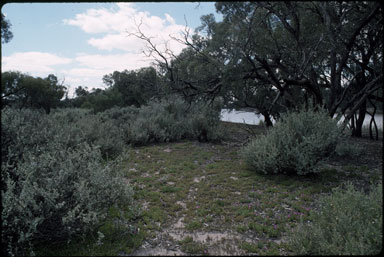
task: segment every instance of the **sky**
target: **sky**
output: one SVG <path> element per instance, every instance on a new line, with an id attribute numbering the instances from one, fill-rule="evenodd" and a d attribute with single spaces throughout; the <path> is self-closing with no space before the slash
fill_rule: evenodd
<path id="1" fill-rule="evenodd" d="M 169 35 L 179 39 L 187 27 L 191 33 L 201 24 L 200 16 L 213 13 L 217 21 L 221 20 L 221 15 L 217 14 L 213 2 L 105 2 L 101 3 L 8 3 L 2 6 L 1 11 L 11 23 L 11 29 L 13 36 L 10 42 L 1 44 L 1 71 L 20 71 L 36 77 L 46 78 L 50 73 L 56 75 L 60 81 L 64 81 L 64 85 L 68 88 L 68 97 L 73 97 L 74 91 L 78 86 L 86 87 L 90 90 L 94 88 L 105 88 L 102 77 L 115 71 L 134 70 L 152 65 L 153 59 L 145 56 L 142 51 L 145 50 L 145 42 L 129 34 L 137 31 L 137 25 L 141 23 L 140 29 L 146 35 L 150 36 L 158 48 L 162 49 L 166 46 L 177 55 L 186 46 L 170 39 Z"/>

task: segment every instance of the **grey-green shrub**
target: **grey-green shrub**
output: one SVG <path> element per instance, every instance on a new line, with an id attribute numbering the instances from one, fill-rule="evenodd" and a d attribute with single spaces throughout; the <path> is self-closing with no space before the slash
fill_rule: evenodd
<path id="1" fill-rule="evenodd" d="M 193 109 L 192 114 L 192 119 L 190 119 L 192 125 L 193 133 L 194 137 L 199 139 L 201 141 L 220 141 L 223 137 L 223 131 L 220 125 L 220 116 L 222 105 L 222 101 L 221 103 L 220 99 L 213 102 L 211 106 L 202 105 L 201 103 L 192 106 Z"/>
<path id="2" fill-rule="evenodd" d="M 33 253 L 33 243 L 37 241 L 52 240 L 67 240 L 76 235 L 85 235 L 94 228 L 96 224 L 102 222 L 109 208 L 113 205 L 119 205 L 122 209 L 131 206 L 133 192 L 130 186 L 124 182 L 123 175 L 117 168 L 118 161 L 111 161 L 105 166 L 100 150 L 100 146 L 87 144 L 86 134 L 81 129 L 73 130 L 75 122 L 66 125 L 54 117 L 37 111 L 6 109 L 2 111 L 1 121 L 2 131 L 1 189 L 2 197 L 2 249 L 8 255 L 29 255 Z"/>
<path id="3" fill-rule="evenodd" d="M 186 138 L 198 138 L 204 134 L 207 140 L 216 140 L 220 138 L 220 110 L 217 103 L 214 109 L 202 103 L 197 103 L 191 106 L 185 103 L 178 97 L 171 100 L 154 101 L 141 108 L 130 107 L 116 108 L 94 114 L 88 110 L 76 109 L 55 109 L 48 115 L 38 110 L 3 108 L 1 117 L 2 155 L 1 177 L 3 230 L 2 235 L 2 247 L 8 255 L 32 254 L 33 242 L 48 240 L 66 240 L 77 234 L 84 235 L 103 219 L 108 208 L 113 204 L 121 204 L 127 207 L 132 199 L 132 189 L 124 181 L 121 174 L 115 170 L 113 162 L 109 162 L 105 167 L 103 158 L 118 157 L 123 151 L 126 144 L 144 144 L 152 142 L 163 142 L 174 141 Z"/>
<path id="4" fill-rule="evenodd" d="M 304 175 L 318 170 L 315 169 L 317 163 L 334 152 L 341 133 L 336 121 L 330 118 L 324 108 L 317 111 L 311 110 L 301 110 L 297 112 L 290 112 L 286 114 L 276 123 L 275 127 L 271 128 L 266 135 L 262 135 L 252 141 L 243 149 L 242 154 L 246 162 L 252 169 L 265 174 L 272 173 L 280 173 Z"/>
<path id="5" fill-rule="evenodd" d="M 195 139 L 199 139 L 203 133 L 206 141 L 219 140 L 222 136 L 220 128 L 220 112 L 216 106 L 212 107 L 200 102 L 189 105 L 177 97 L 171 99 L 164 99 L 160 101 L 151 101 L 148 105 L 140 107 L 132 121 L 123 129 L 126 133 L 129 142 L 136 145 L 154 142 L 166 142 L 175 141 L 186 138 Z"/>
<path id="6" fill-rule="evenodd" d="M 359 157 L 362 153 L 363 151 L 364 150 L 359 147 L 355 145 L 348 143 L 343 140 L 343 141 L 339 143 L 336 147 L 335 152 L 337 156 L 343 157 L 347 157 L 354 158 Z"/>
<path id="7" fill-rule="evenodd" d="M 317 211 L 311 211 L 310 214 L 311 223 L 306 223 L 302 222 L 287 236 L 289 247 L 296 255 L 374 255 L 378 254 L 382 251 L 383 233 L 383 228 L 382 224 L 383 220 L 383 192 L 382 183 L 372 187 L 369 194 L 356 190 L 352 184 L 348 183 L 345 188 L 339 187 L 334 189 L 331 195 L 322 197 L 318 202 L 319 208 Z"/>
<path id="8" fill-rule="evenodd" d="M 91 145 L 96 145 L 100 147 L 103 158 L 113 157 L 114 158 L 122 152 L 125 146 L 123 134 L 121 132 L 118 126 L 113 123 L 111 118 L 106 118 L 106 116 L 101 113 L 93 114 L 90 110 L 77 109 L 74 108 L 55 111 L 52 116 L 52 120 L 61 124 L 64 126 L 68 137 L 72 140 L 79 142 L 86 142 Z"/>

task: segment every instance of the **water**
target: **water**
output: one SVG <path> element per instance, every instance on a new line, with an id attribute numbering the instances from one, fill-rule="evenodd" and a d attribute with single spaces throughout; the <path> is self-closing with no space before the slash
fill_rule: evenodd
<path id="1" fill-rule="evenodd" d="M 264 118 L 261 114 L 259 115 L 255 114 L 254 112 L 240 111 L 233 110 L 227 109 L 222 109 L 221 112 L 221 120 L 236 123 L 244 123 L 252 125 L 259 125 L 260 122 L 264 122 Z M 273 124 L 276 121 L 272 120 Z"/>
<path id="2" fill-rule="evenodd" d="M 261 115 L 257 115 L 253 112 L 243 111 L 238 111 L 227 109 L 222 109 L 221 112 L 221 120 L 224 121 L 232 122 L 237 123 L 244 123 L 252 125 L 259 125 L 260 122 L 264 122 L 264 117 Z M 376 114 L 375 116 L 375 120 L 378 127 L 378 128 L 383 128 L 383 114 Z M 371 117 L 370 115 L 366 115 L 364 121 L 363 126 L 369 127 L 369 125 Z M 274 119 L 272 122 L 275 123 Z"/>

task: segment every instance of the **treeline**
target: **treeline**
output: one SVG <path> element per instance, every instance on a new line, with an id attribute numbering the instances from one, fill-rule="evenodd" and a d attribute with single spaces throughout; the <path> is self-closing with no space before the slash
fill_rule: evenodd
<path id="1" fill-rule="evenodd" d="M 136 32 L 128 34 L 145 41 L 147 46 L 146 53 L 157 61 L 154 66 L 134 71 L 116 71 L 103 77 L 103 81 L 108 86 L 105 90 L 97 89 L 90 92 L 81 86 L 76 89 L 76 98 L 59 101 L 64 95 L 63 88 L 52 75 L 44 79 L 34 78 L 15 72 L 2 75 L 2 96 L 3 104 L 12 104 L 22 107 L 40 107 L 49 112 L 52 107 L 60 106 L 90 108 L 96 112 L 105 110 L 115 106 L 143 106 L 152 99 L 160 99 L 170 94 L 177 94 L 189 103 L 202 101 L 210 103 L 221 97 L 226 108 L 252 108 L 263 116 L 267 126 L 272 126 L 272 118 L 278 120 L 281 114 L 303 105 L 324 106 L 331 117 L 345 115 L 345 122 L 350 122 L 352 135 L 360 137 L 365 116 L 370 115 L 372 121 L 370 127 L 371 132 L 377 127 L 374 118 L 375 114 L 382 109 L 383 98 L 382 81 L 383 45 L 382 6 L 376 2 L 217 2 L 215 10 L 223 15 L 223 21 L 217 22 L 212 14 L 201 16 L 201 26 L 193 33 L 186 28 L 184 32 L 184 39 L 172 38 L 187 46 L 176 56 L 171 49 L 161 50 L 138 27 Z M 37 86 L 39 80 L 45 86 Z M 31 93 L 34 90 L 39 90 L 38 94 Z"/>
<path id="2" fill-rule="evenodd" d="M 75 98 L 68 98 L 68 90 L 58 79 L 55 75 L 51 74 L 46 78 L 35 77 L 16 71 L 3 72 L 1 79 L 1 93 L 2 107 L 11 106 L 18 108 L 43 108 L 48 114 L 52 108 L 68 107 L 92 109 L 95 113 L 106 110 L 116 106 L 121 107 L 132 106 L 139 107 L 146 104 L 151 100 L 158 99 L 162 99 L 170 93 L 166 91 L 166 87 L 156 71 L 153 67 L 147 67 L 134 71 L 129 71 L 125 70 L 121 72 L 117 71 L 103 77 L 104 83 L 108 86 L 107 89 L 94 89 L 90 91 L 86 88 L 79 86 L 75 89 Z"/>
<path id="3" fill-rule="evenodd" d="M 8 72 L 2 72 L 1 77 L 1 107 L 10 106 L 18 108 L 31 108 L 44 109 L 46 113 L 50 113 L 51 109 L 61 105 L 61 100 L 66 92 L 66 88 L 64 85 L 60 84 L 56 76 L 52 74 L 45 78 L 35 77 L 16 71 L 12 71 Z"/>
<path id="4" fill-rule="evenodd" d="M 98 89 L 91 91 L 81 86 L 77 87 L 75 91 L 76 97 L 72 99 L 67 99 L 63 102 L 63 106 L 69 107 L 86 108 L 92 109 L 96 112 L 103 111 L 115 106 L 122 107 L 130 106 L 139 107 L 147 104 L 150 100 L 163 99 L 171 93 L 167 88 L 162 79 L 154 67 L 146 67 L 137 70 L 133 70 L 116 71 L 103 77 L 103 81 L 107 88 L 106 90 Z"/>
<path id="5" fill-rule="evenodd" d="M 168 86 L 188 99 L 203 99 L 210 100 L 222 96 L 227 107 L 253 108 L 263 116 L 267 126 L 272 126 L 272 118 L 278 120 L 281 114 L 305 104 L 310 105 L 325 106 L 329 116 L 344 115 L 346 123 L 351 121 L 352 135 L 361 137 L 363 121 L 366 115 L 372 116 L 371 130 L 375 124 L 373 117 L 377 110 L 382 110 L 383 97 L 382 84 L 383 80 L 382 69 L 383 58 L 382 51 L 383 45 L 382 6 L 377 2 L 256 2 L 216 2 L 216 12 L 223 14 L 223 21 L 217 22 L 212 14 L 200 17 L 202 24 L 193 35 L 186 27 L 183 39 L 173 39 L 188 46 L 176 57 L 170 49 L 161 50 L 137 26 L 137 32 L 129 34 L 145 41 L 147 45 L 147 53 L 156 60 Z M 371 112 L 366 108 L 371 106 Z"/>

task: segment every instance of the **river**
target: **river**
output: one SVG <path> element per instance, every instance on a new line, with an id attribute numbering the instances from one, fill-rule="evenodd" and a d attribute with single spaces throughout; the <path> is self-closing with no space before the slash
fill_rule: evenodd
<path id="1" fill-rule="evenodd" d="M 261 115 L 257 115 L 253 112 L 243 111 L 239 111 L 227 109 L 222 109 L 221 112 L 221 120 L 224 121 L 232 122 L 237 123 L 244 123 L 252 125 L 258 125 L 261 121 L 264 122 L 264 117 Z M 376 114 L 375 117 L 376 123 L 378 127 L 382 129 L 383 127 L 383 114 Z M 369 124 L 371 117 L 370 115 L 366 115 L 364 121 L 363 126 L 369 127 Z M 274 119 L 272 122 L 275 123 Z"/>

